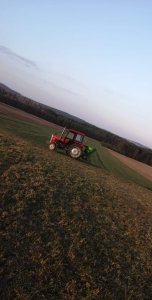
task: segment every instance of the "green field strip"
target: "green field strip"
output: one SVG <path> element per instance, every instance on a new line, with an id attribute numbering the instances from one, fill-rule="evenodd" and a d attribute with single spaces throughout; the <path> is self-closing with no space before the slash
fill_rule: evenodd
<path id="1" fill-rule="evenodd" d="M 95 141 L 96 145 L 96 148 L 101 161 L 102 161 L 104 168 L 115 175 L 125 179 L 128 180 L 134 181 L 134 182 L 147 188 L 151 190 L 152 190 L 152 182 L 141 175 L 139 173 L 128 167 L 118 159 L 111 154 L 106 148 L 102 146 L 100 142 Z"/>
<path id="2" fill-rule="evenodd" d="M 36 124 L 32 122 L 24 121 L 10 117 L 8 117 L 4 115 L 0 115 L 0 128 L 16 135 L 27 140 L 29 140 L 35 143 L 42 144 L 40 145 L 45 145 L 49 140 L 51 135 L 54 131 L 55 130 L 45 125 L 42 125 Z"/>

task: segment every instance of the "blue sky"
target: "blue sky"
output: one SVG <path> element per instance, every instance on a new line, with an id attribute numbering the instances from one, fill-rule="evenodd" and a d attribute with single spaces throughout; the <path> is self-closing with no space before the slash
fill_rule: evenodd
<path id="1" fill-rule="evenodd" d="M 24 1 L 18 0 L 0 0 L 0 81 L 27 96 L 56 108 L 66 111 L 119 135 L 152 147 L 152 140 L 150 133 L 152 125 L 152 0 L 125 1 L 119 0 L 29 0 Z"/>

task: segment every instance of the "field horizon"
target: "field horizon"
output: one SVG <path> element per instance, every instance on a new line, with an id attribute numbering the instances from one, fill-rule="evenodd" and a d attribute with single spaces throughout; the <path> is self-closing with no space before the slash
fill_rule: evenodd
<path id="1" fill-rule="evenodd" d="M 20 109 L 20 112 L 18 111 L 17 117 L 23 119 L 25 118 L 29 120 L 28 114 L 31 113 L 31 118 L 35 122 L 36 118 L 34 116 L 42 118 L 41 120 L 41 124 L 45 122 L 45 125 L 47 125 L 48 121 L 58 126 L 76 129 L 85 133 L 85 135 L 98 141 L 102 143 L 106 147 L 118 152 L 124 155 L 147 164 L 152 167 L 152 150 L 148 147 L 142 145 L 137 142 L 134 142 L 102 128 L 100 128 L 77 117 L 68 113 L 46 105 L 31 99 L 27 98 L 15 91 L 4 85 L 0 83 L 0 102 L 4 104 L 0 104 L 2 110 L 9 113 L 10 108 L 7 109 L 5 105 L 11 105 L 14 110 L 14 112 L 12 108 L 12 114 L 16 115 L 15 110 L 16 108 Z M 26 118 L 24 113 L 24 112 L 26 112 Z"/>

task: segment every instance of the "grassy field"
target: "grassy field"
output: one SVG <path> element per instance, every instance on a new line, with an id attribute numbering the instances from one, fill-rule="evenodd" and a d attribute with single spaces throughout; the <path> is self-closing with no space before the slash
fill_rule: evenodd
<path id="1" fill-rule="evenodd" d="M 115 157 L 114 156 L 110 154 L 110 152 L 97 141 L 93 141 L 93 139 L 90 143 L 97 149 L 97 152 L 91 161 L 91 163 L 101 167 L 102 168 L 110 172 L 115 175 L 125 179 L 128 180 L 132 181 L 142 186 L 146 187 L 151 190 L 152 190 L 152 182 L 132 169 L 128 167 Z"/>
<path id="2" fill-rule="evenodd" d="M 106 158 L 107 153 L 105 148 L 98 148 L 99 162 L 101 154 L 101 168 L 96 168 L 88 164 L 73 160 L 65 155 L 54 152 L 49 152 L 47 145 L 51 132 L 50 128 L 1 116 L 0 121 L 0 196 L 2 209 L 1 252 L 1 260 L 2 264 L 1 273 L 2 281 L 1 299 L 85 299 L 89 300 L 96 299 L 123 299 L 134 300 L 151 299 L 152 289 L 151 279 L 152 271 L 151 257 L 152 253 L 152 191 L 114 175 L 107 170 L 112 163 L 106 163 L 110 158 Z"/>
<path id="3" fill-rule="evenodd" d="M 24 139 L 43 146 L 46 146 L 46 142 L 50 140 L 49 139 L 51 135 L 54 131 L 55 130 L 48 126 L 43 126 L 32 122 L 22 121 L 15 118 L 8 117 L 5 115 L 0 115 L 0 126 L 1 130 L 7 130 L 7 132 L 11 133 L 14 135 L 15 133 L 15 135 Z"/>
<path id="4" fill-rule="evenodd" d="M 100 142 L 88 138 L 87 144 L 92 146 L 96 148 L 97 150 L 90 158 L 88 162 L 93 165 L 108 171 L 112 173 L 117 176 L 124 178 L 124 179 L 133 181 L 151 190 L 152 190 L 152 182 L 140 175 L 140 174 L 129 168 L 121 162 L 116 158 L 110 154 L 106 148 L 102 146 Z M 43 126 L 41 125 L 19 120 L 17 119 L 8 117 L 4 115 L 1 115 L 0 123 L 1 129 L 4 129 L 14 134 L 14 133 L 18 136 L 32 142 L 33 143 L 38 144 L 46 148 L 46 146 L 52 133 L 54 132 L 54 128 L 47 126 Z M 57 127 L 56 132 L 60 132 Z"/>

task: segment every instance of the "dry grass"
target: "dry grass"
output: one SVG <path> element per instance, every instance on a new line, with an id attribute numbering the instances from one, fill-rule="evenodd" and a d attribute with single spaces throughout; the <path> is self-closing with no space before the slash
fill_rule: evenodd
<path id="1" fill-rule="evenodd" d="M 104 171 L 88 166 L 57 153 L 50 153 L 46 150 L 28 143 L 21 139 L 12 137 L 7 134 L 0 134 L 0 159 L 1 167 L 0 194 L 2 210 L 2 240 L 1 244 L 2 278 L 2 290 L 1 299 L 90 299 L 151 299 L 152 289 L 151 281 L 152 269 L 151 261 L 152 249 L 152 192 L 134 184 L 129 183 L 115 177 Z"/>

